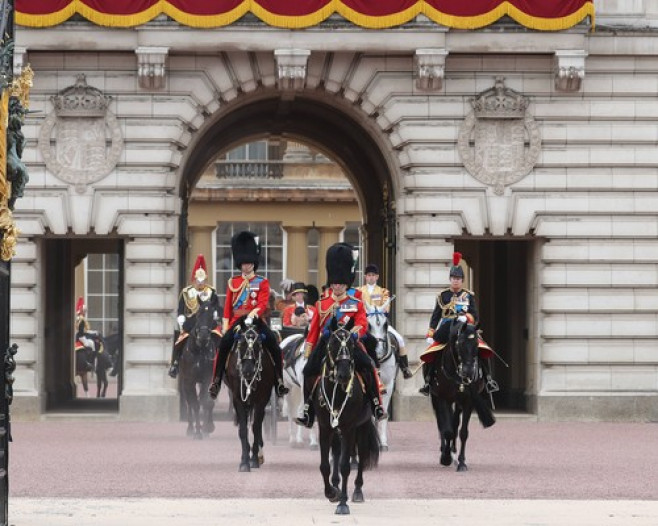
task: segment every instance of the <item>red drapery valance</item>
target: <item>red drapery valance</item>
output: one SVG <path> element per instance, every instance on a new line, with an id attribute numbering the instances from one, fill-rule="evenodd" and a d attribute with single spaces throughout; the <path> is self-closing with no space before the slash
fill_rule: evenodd
<path id="1" fill-rule="evenodd" d="M 338 13 L 356 25 L 368 28 L 386 28 L 405 23 L 422 13 L 437 23 L 445 26 L 464 29 L 473 29 L 486 26 L 507 15 L 526 27 L 541 30 L 559 30 L 574 26 L 588 16 L 594 17 L 594 0 L 16 0 L 16 23 L 23 26 L 44 27 L 60 24 L 77 13 L 99 26 L 130 27 L 143 24 L 163 13 L 184 25 L 204 28 L 225 26 L 234 22 L 250 11 L 268 25 L 286 28 L 303 28 L 318 24 L 334 13 Z"/>

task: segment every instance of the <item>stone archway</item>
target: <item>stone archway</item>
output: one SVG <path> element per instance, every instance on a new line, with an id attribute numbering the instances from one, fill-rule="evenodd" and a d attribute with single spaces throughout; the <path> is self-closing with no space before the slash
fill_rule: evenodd
<path id="1" fill-rule="evenodd" d="M 181 232 L 185 232 L 185 209 L 190 193 L 204 169 L 218 152 L 253 137 L 275 135 L 308 143 L 327 153 L 340 164 L 350 180 L 357 195 L 362 212 L 367 260 L 381 262 L 383 278 L 388 288 L 395 289 L 394 268 L 396 244 L 395 196 L 397 186 L 395 176 L 397 169 L 387 140 L 370 120 L 337 97 L 311 95 L 303 92 L 292 97 L 284 92 L 266 91 L 237 99 L 215 114 L 197 134 L 197 139 L 190 147 L 183 166 L 179 194 L 183 202 Z M 181 246 L 180 262 L 185 262 L 185 242 Z M 181 269 L 180 280 L 185 281 L 184 269 Z"/>

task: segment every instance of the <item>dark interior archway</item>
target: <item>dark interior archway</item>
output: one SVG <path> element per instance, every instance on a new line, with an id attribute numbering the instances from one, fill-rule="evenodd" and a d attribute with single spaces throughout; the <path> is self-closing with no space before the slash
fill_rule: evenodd
<path id="1" fill-rule="evenodd" d="M 394 262 L 396 232 L 390 168 L 380 147 L 369 131 L 351 115 L 326 102 L 302 96 L 287 98 L 275 94 L 225 109 L 201 135 L 190 151 L 183 169 L 180 193 L 183 203 L 181 233 L 186 232 L 186 208 L 189 195 L 204 169 L 219 152 L 233 145 L 254 137 L 271 135 L 298 139 L 316 146 L 326 152 L 344 168 L 356 191 L 363 211 L 366 249 L 365 260 L 381 262 L 382 278 L 391 290 L 395 289 L 393 266 Z M 185 262 L 186 241 L 181 239 L 181 252 L 179 261 Z M 180 277 L 181 284 L 186 281 L 185 271 L 181 268 Z"/>

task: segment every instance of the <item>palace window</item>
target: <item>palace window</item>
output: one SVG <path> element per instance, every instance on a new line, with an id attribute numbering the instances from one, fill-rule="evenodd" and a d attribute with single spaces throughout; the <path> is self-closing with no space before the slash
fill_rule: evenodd
<path id="1" fill-rule="evenodd" d="M 110 253 L 101 253 L 97 254 L 89 254 L 86 260 L 86 302 L 88 310 L 88 320 L 92 329 L 97 330 L 104 335 L 109 335 L 118 332 L 119 320 L 119 255 Z"/>
<path id="2" fill-rule="evenodd" d="M 356 264 L 356 276 L 353 285 L 355 287 L 360 287 L 363 283 L 363 277 L 362 270 L 364 266 L 363 257 L 364 257 L 361 236 L 361 223 L 357 222 L 347 222 L 345 229 L 343 232 L 343 241 L 350 244 L 359 251 L 359 258 Z"/>

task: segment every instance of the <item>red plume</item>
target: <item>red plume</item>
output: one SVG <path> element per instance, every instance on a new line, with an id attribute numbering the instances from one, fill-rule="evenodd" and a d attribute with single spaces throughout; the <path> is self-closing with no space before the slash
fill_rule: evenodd
<path id="1" fill-rule="evenodd" d="M 462 254 L 459 252 L 454 252 L 453 257 L 453 265 L 456 266 L 458 265 L 462 257 Z"/>
<path id="2" fill-rule="evenodd" d="M 197 277 L 197 271 L 202 268 L 203 274 L 202 280 L 205 280 L 207 273 L 207 269 L 205 259 L 202 253 L 197 256 L 195 264 L 193 268 L 191 277 L 191 281 L 194 281 Z"/>
<path id="3" fill-rule="evenodd" d="M 83 297 L 79 297 L 76 304 L 76 311 L 75 309 L 76 314 L 82 314 L 82 310 L 84 309 L 84 301 Z"/>

